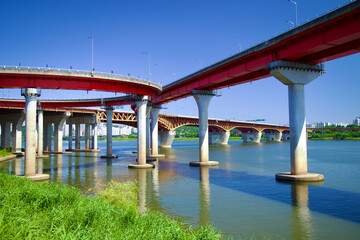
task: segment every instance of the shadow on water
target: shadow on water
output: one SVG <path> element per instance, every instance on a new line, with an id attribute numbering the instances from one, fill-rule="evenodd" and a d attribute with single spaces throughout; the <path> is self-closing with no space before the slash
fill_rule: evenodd
<path id="1" fill-rule="evenodd" d="M 159 170 L 163 170 L 172 169 L 177 175 L 181 175 L 185 177 L 202 180 L 201 190 L 205 192 L 202 197 L 205 202 L 209 202 L 209 192 L 207 195 L 205 190 L 209 188 L 207 181 L 212 184 L 261 197 L 297 207 L 307 207 L 309 210 L 314 211 L 353 222 L 360 223 L 360 193 L 350 192 L 322 187 L 318 184 L 302 183 L 286 183 L 276 181 L 274 177 L 255 175 L 250 174 L 246 172 L 238 172 L 216 168 L 204 169 L 205 174 L 201 173 L 198 168 L 190 166 L 186 164 L 174 162 L 162 162 L 159 166 Z M 205 211 L 208 211 L 205 204 Z"/>

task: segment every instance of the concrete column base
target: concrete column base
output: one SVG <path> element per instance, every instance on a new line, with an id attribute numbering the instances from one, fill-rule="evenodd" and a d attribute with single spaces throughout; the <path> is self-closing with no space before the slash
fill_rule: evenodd
<path id="1" fill-rule="evenodd" d="M 48 174 L 35 174 L 37 175 L 29 176 L 18 176 L 21 177 L 25 177 L 33 181 L 41 181 L 50 179 L 50 175 Z"/>
<path id="2" fill-rule="evenodd" d="M 286 172 L 284 173 L 277 173 L 276 176 L 276 180 L 283 181 L 289 181 L 308 182 L 313 182 L 324 181 L 324 175 L 315 173 L 309 173 L 296 175 L 292 175 L 290 172 Z"/>
<path id="3" fill-rule="evenodd" d="M 165 155 L 163 154 L 158 154 L 156 155 L 150 155 L 150 157 L 155 158 L 165 158 Z"/>
<path id="4" fill-rule="evenodd" d="M 192 166 L 218 166 L 219 164 L 219 162 L 215 161 L 199 162 L 201 161 L 193 161 L 195 162 L 190 162 L 189 165 Z"/>
<path id="5" fill-rule="evenodd" d="M 49 155 L 40 155 L 42 156 L 37 155 L 36 158 L 39 159 L 44 158 L 48 158 L 51 156 Z"/>
<path id="6" fill-rule="evenodd" d="M 109 159 L 114 158 L 118 158 L 118 156 L 116 155 L 103 155 L 105 156 L 101 156 L 100 158 L 104 158 Z"/>
<path id="7" fill-rule="evenodd" d="M 141 165 L 135 164 L 130 164 L 129 163 L 128 168 L 138 169 L 142 169 L 155 168 L 155 165 L 151 164 L 145 164 Z"/>

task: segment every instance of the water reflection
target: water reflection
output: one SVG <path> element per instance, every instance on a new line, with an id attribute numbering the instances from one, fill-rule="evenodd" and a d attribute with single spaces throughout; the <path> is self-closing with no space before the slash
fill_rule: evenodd
<path id="1" fill-rule="evenodd" d="M 200 199 L 199 197 L 200 203 L 199 216 L 199 220 L 198 224 L 203 226 L 207 224 L 209 222 L 210 216 L 210 194 L 209 173 L 209 167 L 207 166 L 201 166 L 200 168 L 199 166 L 200 180 Z"/>
<path id="2" fill-rule="evenodd" d="M 147 211 L 146 202 L 146 194 L 147 180 L 146 182 L 147 171 L 151 171 L 152 170 L 144 169 L 138 169 L 134 170 L 137 172 L 138 190 L 138 193 L 139 209 L 141 212 L 145 212 Z"/>
<path id="3" fill-rule="evenodd" d="M 107 158 L 106 171 L 106 178 L 107 182 L 110 182 L 112 179 L 112 158 Z"/>

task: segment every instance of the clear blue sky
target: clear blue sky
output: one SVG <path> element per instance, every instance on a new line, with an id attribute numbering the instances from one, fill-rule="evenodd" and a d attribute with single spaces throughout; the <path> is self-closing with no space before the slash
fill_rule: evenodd
<path id="1" fill-rule="evenodd" d="M 0 13 L 1 30 L 0 45 L 0 65 L 47 66 L 80 69 L 91 69 L 91 41 L 87 36 L 94 36 L 94 66 L 97 71 L 118 73 L 146 78 L 148 69 L 147 56 L 140 52 L 150 52 L 151 71 L 151 79 L 157 82 L 161 82 L 161 70 L 159 64 L 163 65 L 163 83 L 166 84 L 231 55 L 291 28 L 286 20 L 295 21 L 295 5 L 285 0 L 251 0 L 246 1 L 234 0 L 190 0 L 106 1 L 78 0 L 46 1 L 11 0 L 1 2 Z M 306 112 L 308 122 L 322 121 L 339 122 L 351 122 L 356 116 L 360 116 L 360 53 L 326 63 L 327 73 L 306 86 Z M 209 117 L 242 120 L 265 118 L 268 123 L 288 123 L 288 108 L 287 87 L 274 78 L 269 78 L 258 81 L 222 90 L 223 96 L 212 100 L 209 110 Z M 297 0 L 299 24 L 348 1 L 343 0 Z M 197 116 L 197 106 L 192 97 L 168 104 L 165 113 Z M 42 99 L 52 98 L 97 97 L 115 96 L 112 94 L 43 90 Z M 0 90 L 0 96 L 20 98 L 20 90 L 7 90 Z"/>

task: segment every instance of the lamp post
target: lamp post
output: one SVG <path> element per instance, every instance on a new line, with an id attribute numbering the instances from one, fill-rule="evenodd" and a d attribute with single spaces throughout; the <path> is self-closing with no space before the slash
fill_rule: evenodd
<path id="1" fill-rule="evenodd" d="M 150 53 L 148 52 L 143 52 L 140 54 L 147 54 L 148 56 L 148 81 L 150 81 Z"/>
<path id="2" fill-rule="evenodd" d="M 287 0 L 290 2 L 294 4 L 295 4 L 295 11 L 296 15 L 295 22 L 295 27 L 299 26 L 298 25 L 297 17 L 298 19 L 297 14 L 297 2 L 296 2 L 292 0 Z"/>
<path id="3" fill-rule="evenodd" d="M 91 38 L 92 45 L 91 50 L 92 54 L 91 67 L 91 73 L 95 72 L 94 71 L 93 64 L 93 36 L 91 36 L 87 38 Z"/>
<path id="4" fill-rule="evenodd" d="M 163 65 L 161 64 L 155 64 L 156 66 L 160 66 L 161 74 L 161 87 L 163 83 Z"/>

